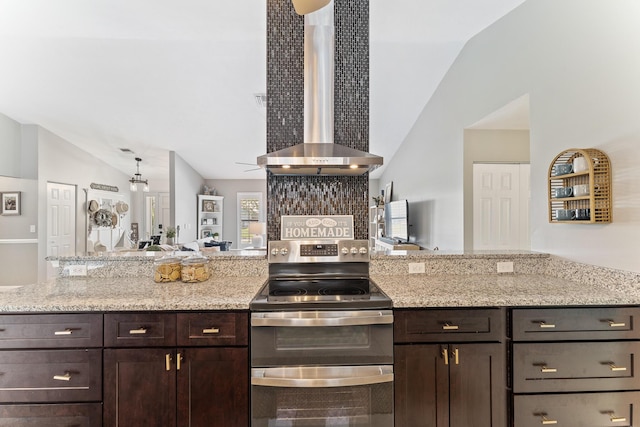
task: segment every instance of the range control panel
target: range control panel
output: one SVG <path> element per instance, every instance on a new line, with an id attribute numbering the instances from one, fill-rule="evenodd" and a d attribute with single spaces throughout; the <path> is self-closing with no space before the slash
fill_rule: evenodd
<path id="1" fill-rule="evenodd" d="M 325 262 L 369 262 L 368 240 L 318 240 L 316 241 L 272 241 L 268 242 L 268 252 L 269 262 L 276 263 L 302 263 Z"/>

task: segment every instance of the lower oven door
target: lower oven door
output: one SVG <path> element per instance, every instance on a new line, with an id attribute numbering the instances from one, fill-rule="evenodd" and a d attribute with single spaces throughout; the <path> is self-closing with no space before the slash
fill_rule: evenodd
<path id="1" fill-rule="evenodd" d="M 391 310 L 358 310 L 354 311 L 312 311 L 251 313 L 251 367 L 275 367 L 297 365 L 382 365 L 393 364 L 393 314 Z"/>
<path id="2" fill-rule="evenodd" d="M 272 368 L 255 368 L 251 370 L 252 406 L 252 427 L 296 427 L 327 426 L 350 427 L 358 426 L 379 427 L 393 427 L 393 365 L 375 366 L 290 367 Z"/>

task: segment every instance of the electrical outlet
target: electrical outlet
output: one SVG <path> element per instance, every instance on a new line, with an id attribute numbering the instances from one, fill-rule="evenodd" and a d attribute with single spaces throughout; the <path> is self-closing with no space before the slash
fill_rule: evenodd
<path id="1" fill-rule="evenodd" d="M 408 264 L 409 268 L 409 274 L 412 274 L 425 273 L 425 263 L 410 263 Z"/>
<path id="2" fill-rule="evenodd" d="M 67 266 L 67 270 L 69 274 L 69 276 L 87 276 L 87 268 L 86 264 L 78 264 L 76 265 L 71 265 Z"/>
<path id="3" fill-rule="evenodd" d="M 497 262 L 497 273 L 513 273 L 514 271 L 514 266 L 513 262 Z"/>

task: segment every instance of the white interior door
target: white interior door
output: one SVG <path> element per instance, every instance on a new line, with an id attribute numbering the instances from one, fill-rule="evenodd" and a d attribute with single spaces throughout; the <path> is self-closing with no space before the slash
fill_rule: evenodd
<path id="1" fill-rule="evenodd" d="M 530 249 L 529 223 L 529 201 L 530 197 L 529 184 L 530 164 L 489 164 L 477 163 L 473 167 L 473 248 L 477 250 L 514 250 L 519 249 L 526 250 Z"/>
<path id="2" fill-rule="evenodd" d="M 76 251 L 76 230 L 75 226 L 76 220 L 76 187 L 72 185 L 53 183 L 47 183 L 47 256 L 68 256 L 75 255 Z"/>

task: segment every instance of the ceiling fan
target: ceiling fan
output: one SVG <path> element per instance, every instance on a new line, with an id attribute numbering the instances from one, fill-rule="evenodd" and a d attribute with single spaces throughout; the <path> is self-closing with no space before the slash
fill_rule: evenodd
<path id="1" fill-rule="evenodd" d="M 241 165 L 255 166 L 255 168 L 248 169 L 244 170 L 244 172 L 248 172 L 257 170 L 264 169 L 260 167 L 255 163 L 236 162 L 234 164 Z"/>

